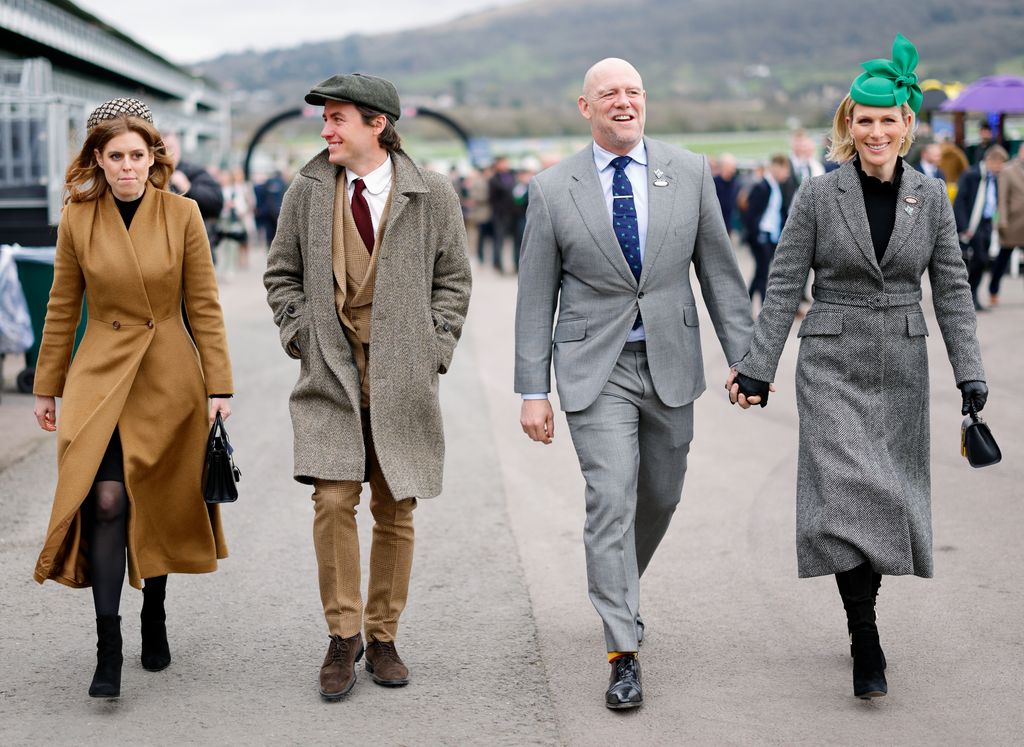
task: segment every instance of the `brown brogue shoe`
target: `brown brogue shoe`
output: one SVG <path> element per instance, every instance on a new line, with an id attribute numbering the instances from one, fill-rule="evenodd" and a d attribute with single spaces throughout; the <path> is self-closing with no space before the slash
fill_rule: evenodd
<path id="1" fill-rule="evenodd" d="M 382 642 L 373 638 L 366 649 L 366 657 L 365 668 L 376 684 L 388 687 L 399 687 L 409 684 L 409 673 L 408 669 L 399 656 L 393 642 Z"/>
<path id="2" fill-rule="evenodd" d="M 319 683 L 319 692 L 324 699 L 332 701 L 340 699 L 350 692 L 356 681 L 355 665 L 363 655 L 364 648 L 361 633 L 348 638 L 332 635 L 324 662 L 320 670 Z"/>

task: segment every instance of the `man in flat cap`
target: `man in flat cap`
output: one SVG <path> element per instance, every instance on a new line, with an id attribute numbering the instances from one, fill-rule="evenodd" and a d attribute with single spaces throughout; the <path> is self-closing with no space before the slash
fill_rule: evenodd
<path id="1" fill-rule="evenodd" d="M 413 557 L 413 511 L 419 499 L 441 493 L 444 449 L 437 376 L 447 371 L 467 313 L 471 281 L 459 198 L 445 176 L 420 170 L 402 150 L 394 125 L 401 112 L 397 89 L 386 80 L 359 74 L 333 76 L 311 90 L 305 102 L 323 107 L 325 149 L 304 166 L 284 196 L 278 229 L 270 249 L 264 281 L 282 345 L 289 356 L 300 360 L 300 375 L 289 400 L 294 432 L 294 478 L 313 487 L 313 536 L 318 565 L 320 592 L 331 641 L 320 674 L 320 694 L 329 701 L 344 697 L 356 683 L 355 665 L 366 650 L 366 669 L 377 684 L 394 687 L 407 684 L 410 673 L 395 649 L 398 622 L 406 602 Z M 374 525 L 365 609 L 360 591 L 360 558 L 355 515 L 363 483 L 369 481 Z"/>

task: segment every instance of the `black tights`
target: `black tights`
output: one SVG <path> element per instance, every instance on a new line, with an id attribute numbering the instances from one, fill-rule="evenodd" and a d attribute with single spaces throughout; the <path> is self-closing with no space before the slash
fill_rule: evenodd
<path id="1" fill-rule="evenodd" d="M 95 482 L 84 512 L 88 534 L 88 555 L 94 602 L 97 616 L 118 615 L 120 599 L 126 570 L 127 528 L 128 502 L 124 482 L 110 480 L 101 480 Z"/>
<path id="2" fill-rule="evenodd" d="M 84 512 L 86 519 L 85 525 L 88 533 L 88 555 L 96 616 L 115 616 L 119 614 L 119 606 L 126 568 L 128 500 L 123 481 L 100 480 L 95 482 Z M 162 604 L 167 580 L 167 575 L 145 579 L 146 595 Z"/>

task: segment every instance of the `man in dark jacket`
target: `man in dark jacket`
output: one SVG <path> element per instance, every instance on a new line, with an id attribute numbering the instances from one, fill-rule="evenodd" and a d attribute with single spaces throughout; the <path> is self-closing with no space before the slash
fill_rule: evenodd
<path id="1" fill-rule="evenodd" d="M 1006 150 L 998 145 L 992 145 L 986 152 L 984 159 L 981 163 L 966 170 L 959 179 L 957 192 L 953 207 L 965 261 L 975 309 L 983 312 L 977 293 L 984 273 L 988 266 L 993 232 L 993 221 L 998 205 L 998 176 L 1008 158 Z"/>
<path id="2" fill-rule="evenodd" d="M 514 192 L 516 185 L 516 177 L 509 167 L 509 161 L 505 156 L 498 156 L 493 164 L 494 172 L 489 182 L 489 201 L 491 206 L 494 236 L 493 266 L 501 273 L 503 266 L 502 261 L 505 239 L 510 238 L 515 241 L 515 230 L 520 211 L 515 201 Z"/>
<path id="3" fill-rule="evenodd" d="M 181 145 L 176 133 L 171 132 L 162 135 L 165 147 L 174 164 L 175 170 L 172 175 L 168 187 L 170 191 L 194 200 L 198 205 L 206 227 L 212 251 L 215 245 L 215 227 L 224 203 L 222 190 L 216 179 L 201 166 L 181 160 Z"/>
<path id="4" fill-rule="evenodd" d="M 788 213 L 792 195 L 787 193 L 783 186 L 791 177 L 790 161 L 785 155 L 777 154 L 771 157 L 762 180 L 751 187 L 747 200 L 745 223 L 746 234 L 755 260 L 755 272 L 749 287 L 751 299 L 758 293 L 763 303 L 766 294 L 768 274 L 772 258 Z"/>

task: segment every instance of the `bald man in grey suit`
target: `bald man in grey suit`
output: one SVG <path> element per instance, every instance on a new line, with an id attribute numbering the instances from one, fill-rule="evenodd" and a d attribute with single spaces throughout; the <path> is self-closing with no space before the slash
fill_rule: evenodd
<path id="1" fill-rule="evenodd" d="M 681 495 L 693 425 L 693 402 L 705 388 L 696 303 L 689 279 L 692 265 L 728 362 L 737 362 L 746 351 L 752 327 L 749 300 L 723 220 L 707 159 L 643 136 L 646 96 L 639 72 L 624 60 L 606 58 L 589 69 L 577 105 L 591 125 L 593 144 L 538 176 L 531 183 L 517 300 L 515 391 L 523 395 L 521 425 L 530 439 L 549 444 L 554 436 L 553 412 L 548 400 L 552 356 L 559 395 L 586 484 L 585 544 L 590 598 L 602 619 L 611 669 L 605 704 L 612 709 L 636 708 L 644 702 L 637 652 L 644 630 L 639 614 L 639 580 L 667 529 Z"/>

